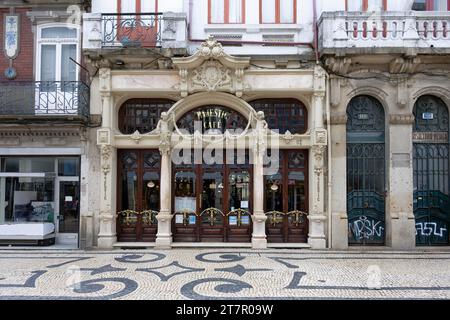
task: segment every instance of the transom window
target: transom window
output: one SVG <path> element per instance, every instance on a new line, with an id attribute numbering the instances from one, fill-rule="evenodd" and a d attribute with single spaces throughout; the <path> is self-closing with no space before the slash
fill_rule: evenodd
<path id="1" fill-rule="evenodd" d="M 280 135 L 289 131 L 293 134 L 304 134 L 307 130 L 307 111 L 305 106 L 300 101 L 293 99 L 264 99 L 260 100 L 256 100 L 249 103 L 257 111 L 263 111 L 265 115 L 265 118 L 271 130 L 279 130 Z"/>
<path id="2" fill-rule="evenodd" d="M 124 134 L 133 134 L 136 130 L 142 133 L 147 133 L 152 131 L 156 128 L 160 118 L 161 118 L 161 113 L 169 110 L 174 103 L 173 101 L 160 99 L 131 99 L 124 103 L 119 110 L 119 130 Z"/>
<path id="3" fill-rule="evenodd" d="M 349 11 L 386 11 L 387 9 L 387 0 L 346 0 L 346 10 Z"/>
<path id="4" fill-rule="evenodd" d="M 208 0 L 208 23 L 223 23 L 227 24 L 238 23 L 245 23 L 245 0 Z"/>
<path id="5" fill-rule="evenodd" d="M 283 23 L 296 23 L 297 0 L 260 0 L 260 23 L 274 23 L 278 24 Z"/>

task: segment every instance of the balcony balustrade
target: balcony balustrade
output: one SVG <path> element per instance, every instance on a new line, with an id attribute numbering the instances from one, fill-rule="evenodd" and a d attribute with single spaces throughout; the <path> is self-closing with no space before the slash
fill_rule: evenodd
<path id="1" fill-rule="evenodd" d="M 81 117 L 85 118 L 89 117 L 90 90 L 89 86 L 82 82 L 78 81 L 13 81 L 9 82 L 0 82 L 0 115 L 2 118 L 9 117 L 15 118 L 19 117 L 32 116 L 44 118 L 46 116 L 60 116 Z"/>
<path id="2" fill-rule="evenodd" d="M 442 49 L 450 52 L 450 12 L 379 12 L 375 13 L 359 12 L 325 12 L 319 20 L 319 46 L 322 53 L 331 54 L 333 50 L 342 49 L 350 53 L 367 52 L 367 49 L 372 49 L 376 52 L 382 53 L 384 49 L 389 49 L 409 50 L 413 47 L 419 53 L 432 53 L 437 49 Z"/>
<path id="3" fill-rule="evenodd" d="M 187 22 L 185 13 L 180 13 L 167 12 L 163 13 L 110 13 L 106 14 L 96 13 L 85 13 L 83 16 L 83 28 L 85 36 L 83 40 L 83 48 L 85 51 L 130 48 L 154 48 L 185 49 L 187 45 Z"/>

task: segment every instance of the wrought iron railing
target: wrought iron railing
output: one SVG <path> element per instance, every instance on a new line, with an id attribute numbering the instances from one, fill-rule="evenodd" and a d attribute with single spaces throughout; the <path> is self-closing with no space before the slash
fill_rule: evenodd
<path id="1" fill-rule="evenodd" d="M 65 115 L 89 117 L 89 104 L 90 90 L 89 86 L 82 82 L 78 81 L 12 81 L 10 82 L 0 82 L 0 115 L 5 116 L 9 115 L 14 116 L 18 116 Z"/>
<path id="2" fill-rule="evenodd" d="M 162 38 L 161 38 L 163 14 L 161 13 L 140 13 L 122 14 L 102 14 L 102 47 L 161 47 Z"/>

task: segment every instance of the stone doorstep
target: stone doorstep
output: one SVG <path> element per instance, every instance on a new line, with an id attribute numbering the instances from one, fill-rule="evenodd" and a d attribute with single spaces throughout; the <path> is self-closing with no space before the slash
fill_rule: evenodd
<path id="1" fill-rule="evenodd" d="M 174 248 L 238 248 L 236 249 L 245 248 L 252 248 L 252 243 L 212 243 L 187 242 L 185 243 L 172 243 L 171 247 Z M 153 248 L 157 245 L 153 242 L 132 242 L 126 243 L 122 242 L 118 242 L 113 245 L 114 248 L 131 248 L 135 249 L 140 248 Z M 287 249 L 292 248 L 300 248 L 309 249 L 311 245 L 300 243 L 302 244 L 288 243 L 268 243 L 267 246 L 269 248 L 283 248 Z"/>

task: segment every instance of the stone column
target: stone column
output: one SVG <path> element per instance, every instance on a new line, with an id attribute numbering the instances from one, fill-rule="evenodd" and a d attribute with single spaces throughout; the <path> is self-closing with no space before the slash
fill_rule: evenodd
<path id="1" fill-rule="evenodd" d="M 266 151 L 266 144 L 265 146 L 267 124 L 264 120 L 264 112 L 258 112 L 258 118 L 255 133 L 256 140 L 253 146 L 253 192 L 253 217 L 252 215 L 253 223 L 252 246 L 253 249 L 267 249 L 267 240 L 265 230 L 267 217 L 264 211 L 264 155 Z"/>
<path id="2" fill-rule="evenodd" d="M 161 164 L 160 189 L 160 211 L 157 216 L 158 224 L 158 229 L 156 239 L 156 248 L 161 249 L 171 249 L 172 240 L 171 223 L 173 215 L 171 209 L 171 183 L 172 179 L 171 168 L 171 151 L 170 134 L 168 126 L 169 116 L 164 112 L 161 117 L 161 120 L 158 126 L 160 131 L 161 140 L 160 144 Z"/>
<path id="3" fill-rule="evenodd" d="M 311 151 L 310 158 L 311 167 L 315 169 L 310 174 L 310 178 L 312 175 L 310 190 L 312 191 L 310 198 L 312 202 L 310 206 L 309 221 L 309 229 L 308 242 L 312 249 L 326 249 L 326 224 L 327 218 L 325 214 L 325 205 L 324 201 L 325 195 L 324 182 L 325 176 L 324 157 L 326 149 L 326 145 L 314 145 Z"/>
<path id="4" fill-rule="evenodd" d="M 97 131 L 97 143 L 100 147 L 101 158 L 100 161 L 100 205 L 99 224 L 98 247 L 104 249 L 109 249 L 113 248 L 113 244 L 117 242 L 116 225 L 116 192 L 117 154 L 113 139 L 112 120 L 113 100 L 111 94 L 111 70 L 107 67 L 102 67 L 99 72 L 100 93 L 102 98 L 102 128 Z"/>
<path id="5" fill-rule="evenodd" d="M 415 219 L 413 211 L 413 185 L 412 144 L 412 126 L 414 122 L 414 116 L 411 114 L 395 114 L 390 116 L 390 126 L 389 130 L 390 138 L 390 162 L 390 167 L 387 173 L 389 177 L 389 191 L 387 200 L 388 204 L 388 211 L 386 215 L 386 244 L 391 246 L 394 249 L 414 249 L 416 240 L 415 233 Z M 399 140 L 397 137 L 403 137 Z"/>
<path id="6" fill-rule="evenodd" d="M 329 196 L 329 201 L 331 201 L 331 220 L 331 247 L 334 249 L 338 249 L 343 250 L 348 249 L 348 233 L 347 198 L 346 165 L 347 167 L 346 156 L 346 128 L 347 118 L 346 114 L 336 114 L 331 117 L 330 131 L 331 129 L 331 140 L 329 146 L 332 150 L 332 159 L 329 168 L 331 171 L 331 184 L 332 182 L 331 193 Z"/>
<path id="7" fill-rule="evenodd" d="M 101 145 L 101 182 L 100 184 L 101 188 L 100 215 L 99 217 L 100 229 L 98 237 L 98 247 L 104 249 L 109 249 L 113 248 L 113 244 L 117 242 L 116 227 L 116 204 L 115 200 L 116 180 L 116 162 L 117 164 L 116 148 L 110 145 Z"/>

